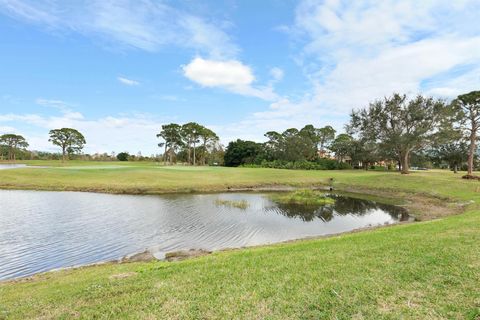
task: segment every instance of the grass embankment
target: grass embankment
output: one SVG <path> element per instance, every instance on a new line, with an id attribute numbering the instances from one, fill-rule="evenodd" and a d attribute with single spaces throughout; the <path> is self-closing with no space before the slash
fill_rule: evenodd
<path id="1" fill-rule="evenodd" d="M 386 172 L 354 170 L 338 171 L 312 171 L 259 168 L 190 167 L 186 166 L 163 166 L 150 162 L 105 162 L 71 161 L 63 164 L 59 161 L 26 161 L 28 165 L 49 166 L 48 168 L 25 168 L 10 170 L 0 170 L 0 189 L 18 189 L 64 191 L 85 191 L 111 193 L 144 194 L 158 194 L 176 192 L 211 192 L 244 189 L 275 188 L 282 186 L 305 187 L 330 186 L 332 177 L 335 190 L 365 193 L 369 193 L 373 196 L 387 197 L 396 200 L 407 201 L 416 215 L 421 218 L 427 218 L 443 216 L 456 209 L 445 204 L 451 199 L 467 201 L 471 199 L 464 194 L 472 188 L 472 181 L 462 181 L 453 173 L 441 171 L 429 172 L 416 172 L 404 177 L 394 172 Z M 475 184 L 475 190 L 480 191 L 480 184 Z M 429 197 L 420 196 L 421 192 Z M 456 188 L 450 187 L 453 182 Z"/>
<path id="2" fill-rule="evenodd" d="M 145 175 L 143 183 L 154 190 L 163 183 L 155 181 L 161 177 L 168 186 L 160 190 L 188 188 L 190 180 L 196 187 L 201 186 L 200 180 L 211 177 L 203 183 L 209 186 L 284 184 L 321 184 L 334 177 L 336 186 L 358 190 L 363 188 L 377 195 L 388 193 L 404 199 L 423 199 L 425 195 L 433 196 L 451 212 L 458 206 L 445 200 L 460 202 L 475 201 L 468 208 L 466 213 L 431 221 L 400 225 L 322 239 L 300 241 L 292 243 L 215 253 L 209 256 L 178 262 L 163 262 L 112 264 L 43 274 L 28 280 L 0 284 L 0 318 L 168 318 L 184 318 L 229 319 L 233 318 L 310 319 L 477 319 L 480 315 L 480 239 L 479 182 L 463 180 L 449 172 L 429 172 L 415 173 L 407 176 L 391 173 L 353 171 L 343 172 L 310 172 L 258 169 L 234 169 L 220 168 L 191 170 L 184 176 L 178 169 L 129 169 L 118 171 L 72 171 L 80 182 L 90 176 L 95 184 L 107 184 L 118 179 L 126 184 L 128 180 Z M 2 184 L 5 177 L 20 176 L 20 181 L 24 181 L 35 172 L 49 179 L 68 185 L 60 169 L 29 171 L 34 169 L 20 169 L 0 173 Z M 35 185 L 42 184 L 38 176 L 31 181 Z"/>

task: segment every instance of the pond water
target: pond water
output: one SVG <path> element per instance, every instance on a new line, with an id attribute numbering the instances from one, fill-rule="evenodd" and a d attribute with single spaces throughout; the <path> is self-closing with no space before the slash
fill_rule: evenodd
<path id="1" fill-rule="evenodd" d="M 25 167 L 27 166 L 24 164 L 0 164 L 0 170 L 13 169 Z"/>
<path id="2" fill-rule="evenodd" d="M 269 194 L 248 193 L 199 194 L 154 196 L 114 195 L 74 192 L 15 191 L 0 190 L 0 280 L 15 278 L 53 269 L 118 259 L 126 255 L 149 249 L 161 259 L 166 252 L 190 249 L 214 250 L 272 243 L 294 239 L 344 232 L 362 227 L 389 224 L 408 219 L 406 212 L 401 208 L 358 199 L 332 195 L 336 200 L 334 205 L 310 207 L 295 205 L 279 205 L 271 201 Z M 219 205 L 217 200 L 247 201 L 248 207 L 244 209 Z"/>

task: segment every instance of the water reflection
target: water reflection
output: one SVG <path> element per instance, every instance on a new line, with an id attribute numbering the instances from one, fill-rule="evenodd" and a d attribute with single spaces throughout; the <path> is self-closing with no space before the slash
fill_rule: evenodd
<path id="1" fill-rule="evenodd" d="M 267 210 L 276 212 L 290 218 L 297 218 L 307 222 L 313 221 L 315 219 L 320 219 L 325 222 L 331 221 L 336 216 L 352 215 L 357 216 L 363 216 L 379 210 L 388 214 L 394 219 L 400 221 L 406 221 L 410 218 L 406 209 L 401 207 L 378 203 L 374 201 L 366 200 L 333 194 L 328 196 L 335 199 L 335 203 L 328 205 L 310 205 L 288 204 L 276 203 Z"/>
<path id="2" fill-rule="evenodd" d="M 335 205 L 314 207 L 278 205 L 271 201 L 269 194 L 249 193 L 202 194 L 155 196 L 114 195 L 73 192 L 2 191 L 0 196 L 0 279 L 14 278 L 52 269 L 115 259 L 150 248 L 158 257 L 169 251 L 193 249 L 215 250 L 272 243 L 300 238 L 338 233 L 368 226 L 394 223 L 408 217 L 403 209 L 368 201 L 339 196 L 335 196 Z M 217 199 L 234 202 L 244 201 L 249 204 L 245 209 L 216 205 Z"/>
<path id="3" fill-rule="evenodd" d="M 24 164 L 0 164 L 0 170 L 13 169 L 25 167 L 27 166 Z"/>

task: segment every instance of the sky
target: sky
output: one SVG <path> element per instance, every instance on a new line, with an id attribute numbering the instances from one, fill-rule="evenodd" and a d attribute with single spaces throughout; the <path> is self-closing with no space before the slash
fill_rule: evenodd
<path id="1" fill-rule="evenodd" d="M 352 109 L 366 107 L 372 101 L 397 92 L 409 95 L 423 94 L 449 100 L 462 93 L 480 89 L 480 0 L 474 0 L 384 0 L 380 1 L 242 0 L 211 1 L 111 0 L 0 0 L 0 134 L 13 133 L 26 136 L 32 150 L 60 151 L 48 142 L 48 131 L 55 128 L 68 127 L 76 128 L 86 136 L 86 153 L 125 151 L 147 155 L 160 153 L 156 136 L 162 124 L 196 121 L 216 131 L 224 144 L 237 138 L 264 141 L 264 132 L 312 124 L 318 128 L 329 124 L 341 132 Z"/>

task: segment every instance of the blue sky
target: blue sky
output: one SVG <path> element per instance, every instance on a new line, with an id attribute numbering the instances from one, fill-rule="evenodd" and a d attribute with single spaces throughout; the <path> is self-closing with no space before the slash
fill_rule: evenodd
<path id="1" fill-rule="evenodd" d="M 480 89 L 480 1 L 416 1 L 412 0 L 396 1 L 297 1 L 275 0 L 251 1 L 110 1 L 0 0 L 0 133 L 18 133 L 27 137 L 32 149 L 56 151 L 48 142 L 48 131 L 53 128 L 74 127 L 83 132 L 87 139 L 86 152 L 141 152 L 148 155 L 159 152 L 155 136 L 163 123 L 197 121 L 217 131 L 224 143 L 236 138 L 262 141 L 264 132 L 312 124 L 316 126 L 331 125 L 341 131 L 351 109 L 366 106 L 371 101 L 396 91 L 413 95 L 419 93 L 449 99 L 461 93 Z"/>

